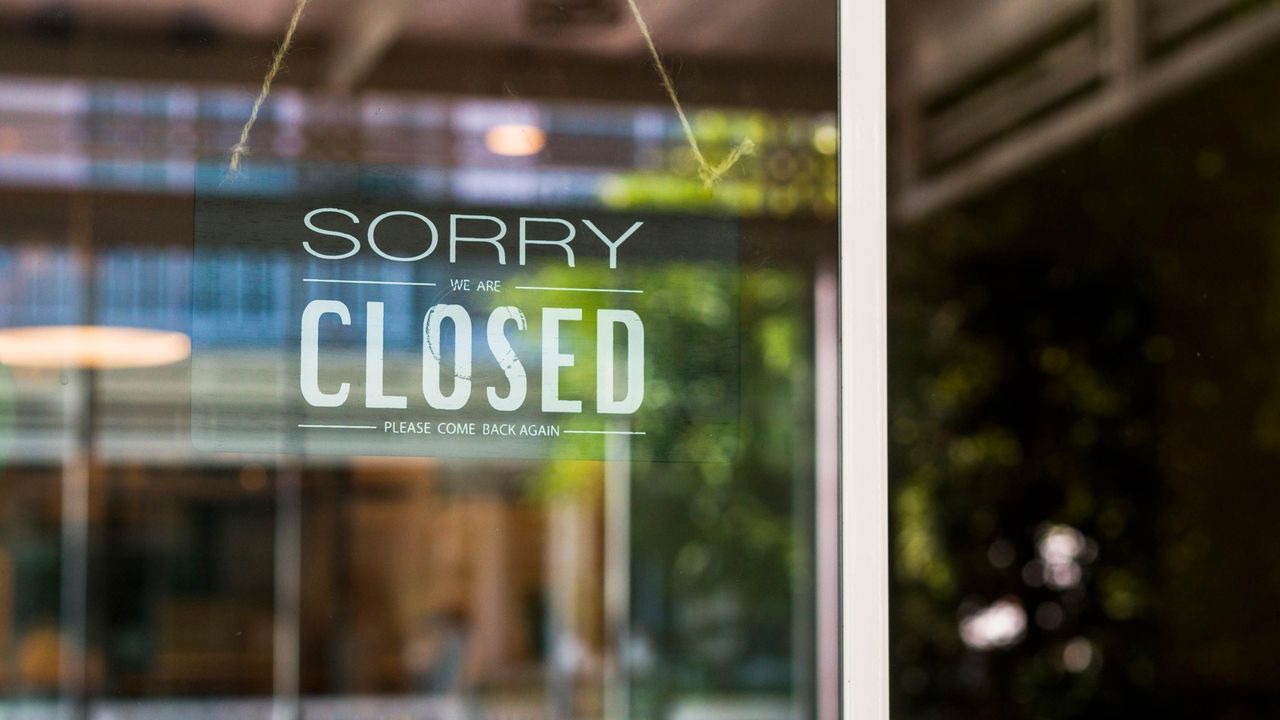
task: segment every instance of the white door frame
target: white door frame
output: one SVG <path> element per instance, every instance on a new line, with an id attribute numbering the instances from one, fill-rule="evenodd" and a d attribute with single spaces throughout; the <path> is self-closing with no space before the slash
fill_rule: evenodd
<path id="1" fill-rule="evenodd" d="M 840 332 L 841 412 L 840 416 L 841 558 L 842 717 L 846 720 L 888 720 L 888 546 L 886 338 L 886 65 L 885 0 L 840 0 Z"/>

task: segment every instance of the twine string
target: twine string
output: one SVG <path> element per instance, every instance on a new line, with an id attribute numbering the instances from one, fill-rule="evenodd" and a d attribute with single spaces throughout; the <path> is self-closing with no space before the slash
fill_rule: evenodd
<path id="1" fill-rule="evenodd" d="M 698 167 L 698 175 L 706 187 L 711 188 L 743 157 L 754 153 L 756 149 L 754 142 L 747 136 L 719 164 L 712 164 L 703 153 L 677 92 L 670 74 L 663 63 L 649 27 L 635 0 L 626 0 L 648 48 L 654 66 L 662 84 L 676 112 L 683 132 Z M 262 107 L 270 93 L 273 82 L 283 67 L 284 60 L 293 42 L 294 36 L 309 0 L 299 0 L 281 43 L 275 52 L 249 116 L 241 130 L 238 142 L 233 146 L 228 169 L 230 173 L 237 173 L 244 157 L 250 154 L 249 139 Z"/>
<path id="2" fill-rule="evenodd" d="M 309 0 L 298 0 L 297 4 L 282 42 L 273 55 L 272 63 L 264 77 L 260 91 L 252 107 L 250 114 L 241 131 L 238 142 L 233 146 L 228 170 L 232 173 L 238 172 L 243 156 L 250 154 L 249 141 L 250 134 L 262 107 L 270 93 L 273 82 L 283 66 L 284 59 L 292 44 L 295 33 Z"/>
<path id="3" fill-rule="evenodd" d="M 703 153 L 674 86 L 673 81 L 662 60 L 649 28 L 635 0 L 626 0 L 650 52 L 653 64 L 664 88 L 675 109 L 684 134 L 699 168 L 699 176 L 708 188 L 717 184 L 728 171 L 744 156 L 753 154 L 756 148 L 754 143 L 749 137 L 745 138 L 718 164 L 712 165 Z"/>

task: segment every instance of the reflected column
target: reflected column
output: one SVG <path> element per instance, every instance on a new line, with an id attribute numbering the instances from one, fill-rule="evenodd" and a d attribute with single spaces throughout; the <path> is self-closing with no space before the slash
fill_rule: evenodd
<path id="1" fill-rule="evenodd" d="M 273 687 L 272 720 L 295 720 L 301 716 L 299 705 L 300 683 L 301 595 L 301 490 L 302 470 L 295 462 L 283 461 L 277 466 L 276 479 L 275 541 L 274 553 L 275 595 L 273 627 Z"/>
<path id="2" fill-rule="evenodd" d="M 93 460 L 94 392 L 95 371 L 91 369 L 67 370 L 66 415 L 72 434 L 63 462 L 61 497 L 61 540 L 59 690 L 59 718 L 87 717 L 88 678 L 87 673 L 87 640 L 89 552 L 90 490 Z"/>
<path id="3" fill-rule="evenodd" d="M 61 518 L 59 684 L 58 717 L 63 718 L 87 717 L 88 676 L 87 669 L 90 492 L 93 469 L 96 371 L 88 367 L 65 369 L 64 415 L 70 434 L 63 461 L 61 497 Z M 92 200 L 77 193 L 70 200 L 68 207 L 68 229 L 75 270 L 80 274 L 80 299 L 79 316 L 85 325 L 93 324 L 96 315 L 97 271 L 93 246 Z"/>

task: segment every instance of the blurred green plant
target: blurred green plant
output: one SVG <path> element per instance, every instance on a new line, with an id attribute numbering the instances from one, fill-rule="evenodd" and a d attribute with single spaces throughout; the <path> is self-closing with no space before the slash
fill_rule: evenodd
<path id="1" fill-rule="evenodd" d="M 809 536 L 812 531 L 811 508 L 796 501 L 810 491 L 812 444 L 812 364 L 809 279 L 795 271 L 673 265 L 648 268 L 637 282 L 646 287 L 660 285 L 680 300 L 645 309 L 647 295 L 634 298 L 646 324 L 646 342 L 663 360 L 651 363 L 645 412 L 662 412 L 678 398 L 685 416 L 644 439 L 679 456 L 705 458 L 704 462 L 632 462 L 632 636 L 643 638 L 653 656 L 647 666 L 632 668 L 633 717 L 663 717 L 667 703 L 682 695 L 722 692 L 786 694 L 792 690 L 794 603 L 799 591 L 812 582 Z M 534 497 L 548 500 L 584 491 L 601 476 L 597 463 L 553 460 L 530 487 Z M 740 374 L 739 398 L 722 398 L 718 363 L 698 361 L 696 352 L 669 351 L 723 339 L 727 328 L 739 333 L 741 349 L 732 353 Z M 721 422 L 725 403 L 739 404 L 741 423 L 736 435 Z M 607 298 L 571 298 L 586 316 Z M 554 269 L 537 275 L 539 285 L 566 286 Z M 740 296 L 736 315 L 722 298 Z M 583 365 L 565 372 L 588 373 L 594 369 Z M 582 282 L 582 267 L 573 270 L 575 281 Z M 648 322 L 660 310 L 661 322 Z"/>

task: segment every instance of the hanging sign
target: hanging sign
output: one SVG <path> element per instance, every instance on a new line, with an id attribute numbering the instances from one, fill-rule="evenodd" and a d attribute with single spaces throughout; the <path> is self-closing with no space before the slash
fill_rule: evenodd
<path id="1" fill-rule="evenodd" d="M 730 461 L 736 451 L 739 407 L 738 237 L 736 223 L 727 219 L 652 214 L 448 207 L 413 200 L 335 196 L 277 199 L 206 193 L 196 199 L 192 388 L 193 440 L 204 450 L 421 456 L 607 458 L 621 445 L 632 459 Z"/>

